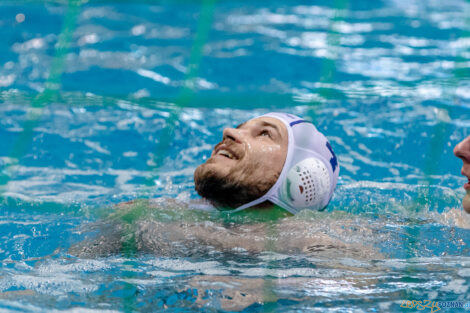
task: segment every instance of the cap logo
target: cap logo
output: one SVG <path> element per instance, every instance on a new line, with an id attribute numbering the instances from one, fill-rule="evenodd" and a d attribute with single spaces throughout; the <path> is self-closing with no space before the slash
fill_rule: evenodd
<path id="1" fill-rule="evenodd" d="M 290 125 L 291 127 L 297 124 L 304 123 L 309 123 L 311 122 L 302 119 L 301 120 L 297 120 L 290 123 Z"/>
<path id="2" fill-rule="evenodd" d="M 327 142 L 326 145 L 329 150 L 331 153 L 332 154 L 332 158 L 330 159 L 330 163 L 332 167 L 333 171 L 334 172 L 337 166 L 337 159 L 335 153 L 334 153 L 332 148 L 329 142 Z"/>

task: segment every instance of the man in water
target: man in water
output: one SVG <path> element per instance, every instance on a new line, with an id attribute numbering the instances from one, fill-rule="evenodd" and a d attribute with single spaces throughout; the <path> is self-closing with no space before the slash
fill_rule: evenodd
<path id="1" fill-rule="evenodd" d="M 454 147 L 454 153 L 458 158 L 462 159 L 463 163 L 461 174 L 467 177 L 468 182 L 463 185 L 464 189 L 466 190 L 466 194 L 462 202 L 463 207 L 466 212 L 470 214 L 470 136 L 469 136 Z"/>
<path id="2" fill-rule="evenodd" d="M 320 210 L 326 207 L 331 198 L 337 182 L 339 171 L 337 159 L 330 144 L 324 135 L 318 131 L 312 123 L 291 114 L 279 113 L 270 113 L 241 124 L 236 128 L 225 128 L 222 141 L 216 145 L 210 158 L 196 169 L 194 177 L 196 191 L 203 197 L 207 199 L 217 208 L 238 211 L 252 207 L 265 207 L 275 204 L 293 214 L 305 209 Z"/>
<path id="3" fill-rule="evenodd" d="M 260 217 L 278 218 L 304 210 L 323 210 L 329 202 L 337 183 L 339 170 L 338 161 L 326 137 L 318 131 L 312 123 L 293 115 L 281 113 L 271 113 L 247 121 L 235 128 L 224 129 L 222 140 L 213 150 L 210 158 L 196 169 L 194 177 L 196 191 L 220 210 L 240 211 L 249 208 Z M 71 253 L 83 256 L 107 255 L 127 251 L 153 253 L 169 256 L 191 256 L 215 249 L 219 251 L 248 251 L 257 253 L 267 251 L 336 254 L 340 249 L 342 255 L 372 255 L 369 250 L 342 242 L 326 235 L 308 221 L 283 219 L 276 224 L 277 230 L 282 235 L 274 238 L 270 226 L 265 223 L 257 223 L 249 218 L 239 223 L 227 223 L 223 218 L 203 217 L 204 212 L 195 212 L 193 204 L 183 204 L 167 199 L 155 199 L 145 203 L 137 201 L 118 205 L 116 209 L 105 221 L 109 230 L 91 243 L 84 243 L 71 249 Z M 233 225 L 228 228 L 224 225 Z"/>

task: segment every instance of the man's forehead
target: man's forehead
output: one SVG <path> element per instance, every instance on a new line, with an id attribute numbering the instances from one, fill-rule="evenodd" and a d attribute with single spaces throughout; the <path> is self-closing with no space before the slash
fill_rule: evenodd
<path id="1" fill-rule="evenodd" d="M 259 117 L 244 122 L 238 125 L 236 128 L 242 128 L 252 126 L 270 126 L 274 127 L 283 132 L 287 130 L 286 129 L 284 123 L 277 119 L 272 117 Z"/>

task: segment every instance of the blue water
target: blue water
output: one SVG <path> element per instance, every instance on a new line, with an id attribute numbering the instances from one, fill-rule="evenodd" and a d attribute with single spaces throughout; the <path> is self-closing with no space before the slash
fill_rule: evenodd
<path id="1" fill-rule="evenodd" d="M 411 312 L 417 309 L 401 308 L 402 300 L 470 301 L 470 218 L 461 211 L 464 179 L 460 174 L 461 162 L 451 154 L 454 145 L 470 134 L 470 4 L 465 1 L 342 1 L 332 3 L 299 1 L 159 1 L 104 1 L 10 2 L 0 2 L 0 239 L 0 312 L 152 312 L 157 311 L 336 312 Z M 211 212 L 197 212 L 190 205 L 197 198 L 192 179 L 194 169 L 209 156 L 223 129 L 272 110 L 295 113 L 311 120 L 328 136 L 341 164 L 339 186 L 326 212 L 307 212 L 275 222 L 253 221 Z M 249 250 L 193 240 L 188 236 L 174 241 L 169 224 L 187 232 L 216 234 L 216 238 L 254 243 L 267 239 L 259 249 Z M 300 240 L 325 235 L 336 243 L 318 239 L 319 245 L 303 252 L 294 249 Z M 134 199 L 158 199 L 131 206 L 122 215 L 113 205 Z M 148 241 L 159 247 L 144 249 L 143 237 L 131 237 L 140 229 L 148 229 Z M 92 248 L 88 255 L 74 253 L 87 245 Z M 100 245 L 91 245 L 102 234 Z"/>

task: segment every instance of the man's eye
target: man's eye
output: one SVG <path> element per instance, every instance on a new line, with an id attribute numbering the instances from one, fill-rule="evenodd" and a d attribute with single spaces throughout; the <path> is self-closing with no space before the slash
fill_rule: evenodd
<path id="1" fill-rule="evenodd" d="M 268 130 L 262 130 L 260 134 L 262 136 L 267 136 L 271 138 L 271 135 Z"/>

